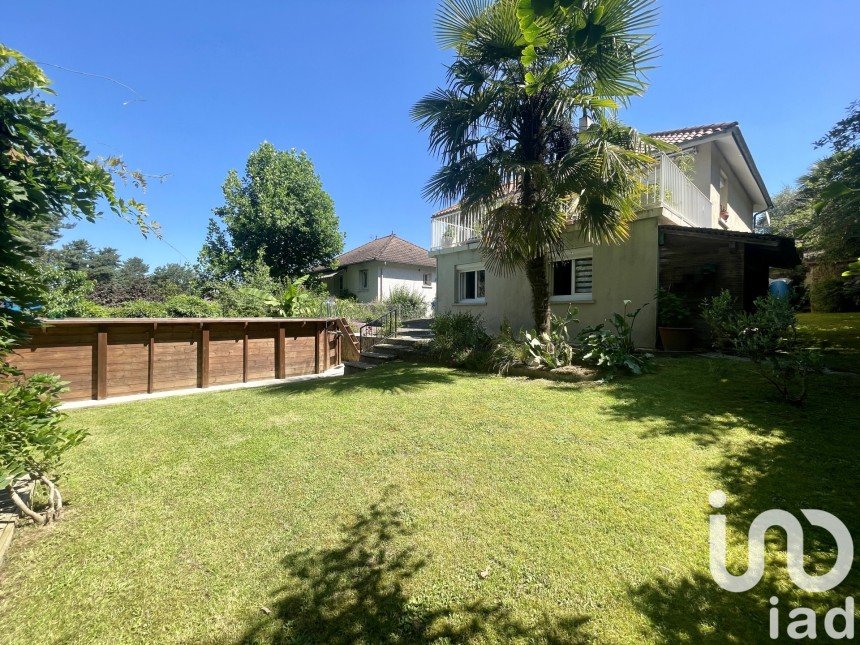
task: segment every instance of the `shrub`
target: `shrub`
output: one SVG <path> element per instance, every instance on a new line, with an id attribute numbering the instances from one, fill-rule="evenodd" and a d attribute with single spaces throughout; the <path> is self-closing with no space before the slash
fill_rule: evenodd
<path id="1" fill-rule="evenodd" d="M 577 308 L 570 306 L 565 318 L 552 314 L 550 318 L 549 331 L 538 333 L 536 329 L 524 333 L 524 342 L 530 357 L 530 364 L 553 369 L 570 365 L 573 361 L 575 353 L 568 328 L 570 324 L 580 322 L 574 317 L 579 313 Z"/>
<path id="2" fill-rule="evenodd" d="M 689 325 L 690 321 L 691 313 L 684 298 L 665 289 L 659 288 L 656 293 L 657 306 L 658 326 L 665 327 L 685 327 Z"/>
<path id="3" fill-rule="evenodd" d="M 583 329 L 577 336 L 582 362 L 593 365 L 604 371 L 610 379 L 620 371 L 627 371 L 635 376 L 651 370 L 653 365 L 653 354 L 636 352 L 633 336 L 635 321 L 643 307 L 631 312 L 627 311 L 631 301 L 624 300 L 624 314 L 614 313 L 610 320 L 611 330 L 603 324 Z"/>
<path id="4" fill-rule="evenodd" d="M 720 334 L 726 346 L 739 356 L 749 359 L 761 376 L 775 387 L 785 402 L 801 406 L 806 401 L 808 377 L 822 369 L 819 353 L 802 346 L 797 336 L 795 312 L 789 300 L 768 295 L 755 299 L 753 313 L 738 311 L 730 306 L 731 298 L 726 291 L 703 304 L 703 315 L 716 336 Z"/>
<path id="5" fill-rule="evenodd" d="M 714 348 L 728 351 L 737 329 L 737 307 L 731 293 L 727 290 L 723 290 L 720 294 L 709 299 L 704 300 L 701 307 L 701 315 L 711 332 Z"/>
<path id="6" fill-rule="evenodd" d="M 416 291 L 410 289 L 404 285 L 400 285 L 395 287 L 384 301 L 385 306 L 391 309 L 396 308 L 398 311 L 398 315 L 401 320 L 407 320 L 425 317 L 427 312 L 427 303 L 422 294 Z"/>
<path id="7" fill-rule="evenodd" d="M 829 277 L 817 281 L 813 283 L 810 289 L 810 302 L 812 311 L 818 313 L 833 313 L 842 311 L 845 307 L 844 288 L 843 279 L 836 277 Z"/>
<path id="8" fill-rule="evenodd" d="M 63 501 L 55 482 L 62 457 L 66 451 L 82 442 L 87 432 L 63 425 L 65 415 L 58 410 L 60 393 L 64 390 L 64 384 L 55 376 L 40 374 L 25 378 L 3 358 L 12 348 L 6 343 L 0 345 L 0 433 L 0 480 L 20 510 L 39 524 L 48 523 L 60 517 Z M 16 494 L 14 483 L 24 475 L 47 489 L 48 509 L 43 513 L 38 513 Z"/>
<path id="9" fill-rule="evenodd" d="M 163 303 L 146 300 L 133 300 L 121 304 L 111 310 L 114 316 L 122 318 L 154 318 L 167 317 L 167 313 Z"/>
<path id="10" fill-rule="evenodd" d="M 509 322 L 504 319 L 499 334 L 495 340 L 495 345 L 490 358 L 490 366 L 500 374 L 507 374 L 512 367 L 528 365 L 533 357 L 526 342 L 521 338 L 516 337 Z"/>
<path id="11" fill-rule="evenodd" d="M 167 317 L 190 318 L 200 318 L 217 317 L 221 315 L 221 309 L 219 304 L 202 298 L 198 296 L 188 295 L 175 295 L 169 297 L 164 301 L 163 306 Z"/>
<path id="12" fill-rule="evenodd" d="M 476 315 L 466 312 L 442 314 L 436 317 L 431 324 L 431 328 L 434 333 L 434 337 L 429 346 L 429 352 L 432 357 L 438 360 L 460 366 L 477 367 L 476 363 L 489 362 L 492 339 L 486 332 L 480 315 Z M 477 360 L 480 355 L 481 361 Z"/>

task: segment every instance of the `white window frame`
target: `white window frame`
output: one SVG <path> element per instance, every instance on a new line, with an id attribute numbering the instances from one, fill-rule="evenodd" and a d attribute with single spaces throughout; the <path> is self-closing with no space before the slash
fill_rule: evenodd
<path id="1" fill-rule="evenodd" d="M 593 246 L 566 250 L 561 256 L 552 259 L 549 264 L 549 286 L 550 295 L 554 290 L 554 276 L 553 263 L 563 261 L 571 261 L 571 270 L 573 274 L 571 277 L 573 293 L 569 295 L 551 295 L 549 299 L 551 303 L 593 302 L 594 259 Z M 583 293 L 575 293 L 575 260 L 584 258 L 590 258 L 592 262 L 592 292 Z"/>
<path id="2" fill-rule="evenodd" d="M 361 269 L 358 271 L 359 285 L 359 291 L 367 291 L 369 288 L 369 269 Z"/>
<path id="3" fill-rule="evenodd" d="M 422 278 L 422 286 L 425 288 L 432 288 L 432 272 L 428 273 L 423 273 Z"/>
<path id="4" fill-rule="evenodd" d="M 483 264 L 476 263 L 474 264 L 459 265 L 455 267 L 455 278 L 456 304 L 469 305 L 486 304 L 486 296 L 469 299 L 461 298 L 460 287 L 460 278 L 461 274 L 466 273 L 475 272 L 476 290 L 477 294 L 477 271 L 484 271 L 484 287 L 486 295 L 486 270 Z"/>

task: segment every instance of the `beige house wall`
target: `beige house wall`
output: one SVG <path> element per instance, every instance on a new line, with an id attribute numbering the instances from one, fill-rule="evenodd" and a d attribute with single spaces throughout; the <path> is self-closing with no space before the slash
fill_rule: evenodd
<path id="1" fill-rule="evenodd" d="M 621 244 L 591 245 L 581 240 L 575 230 L 568 235 L 567 249 L 573 249 L 592 246 L 593 252 L 593 272 L 592 297 L 591 301 L 571 303 L 579 309 L 580 327 L 602 323 L 615 312 L 623 312 L 624 300 L 631 300 L 630 310 L 646 305 L 636 322 L 635 339 L 638 346 L 652 348 L 656 340 L 656 307 L 653 301 L 658 282 L 658 217 L 650 216 L 633 222 L 629 239 Z M 466 311 L 481 315 L 489 333 L 496 334 L 505 318 L 515 330 L 534 328 L 534 323 L 531 311 L 531 291 L 524 273 L 520 272 L 513 276 L 501 276 L 486 272 L 486 303 L 463 305 L 456 303 L 456 266 L 481 263 L 481 254 L 475 243 L 470 248 L 442 253 L 437 256 L 437 295 L 439 312 Z M 555 303 L 551 305 L 553 312 L 562 314 L 568 309 L 569 303 Z M 649 211 L 655 216 L 660 211 Z"/>
<path id="2" fill-rule="evenodd" d="M 432 267 L 420 267 L 413 265 L 375 261 L 350 265 L 340 269 L 343 279 L 343 288 L 355 295 L 358 302 L 372 302 L 386 299 L 396 287 L 401 286 L 418 293 L 425 299 L 429 308 L 436 296 L 436 269 Z M 339 284 L 339 274 L 326 280 L 330 294 L 340 295 Z M 368 284 L 366 289 L 360 288 L 359 273 L 362 269 L 368 271 Z M 425 287 L 423 283 L 423 273 L 431 273 L 431 287 Z"/>
<path id="3" fill-rule="evenodd" d="M 695 167 L 692 181 L 712 203 L 711 221 L 710 228 L 719 228 L 720 202 L 719 188 L 721 171 L 725 173 L 728 184 L 728 202 L 729 218 L 726 223 L 728 230 L 751 232 L 753 228 L 753 208 L 752 201 L 742 184 L 714 142 L 705 142 L 695 147 Z"/>

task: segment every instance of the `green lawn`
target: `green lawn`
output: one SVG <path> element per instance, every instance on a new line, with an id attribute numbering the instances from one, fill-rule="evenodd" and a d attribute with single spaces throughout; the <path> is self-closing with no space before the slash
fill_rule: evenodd
<path id="1" fill-rule="evenodd" d="M 860 372 L 860 313 L 823 314 L 813 313 L 798 314 L 798 330 L 823 346 L 826 365 L 836 370 Z"/>
<path id="2" fill-rule="evenodd" d="M 401 363 L 337 380 L 149 401 L 74 412 L 69 422 L 89 428 L 93 434 L 69 456 L 63 486 L 70 505 L 66 519 L 51 528 L 20 530 L 0 576 L 0 633 L 7 642 L 422 642 L 426 641 L 529 642 L 767 642 L 768 597 L 777 594 L 784 609 L 800 604 L 822 609 L 860 591 L 858 568 L 834 591 L 812 597 L 798 593 L 781 571 L 780 534 L 774 530 L 767 577 L 745 595 L 720 591 L 708 574 L 708 493 L 725 489 L 731 536 L 730 563 L 746 563 L 745 534 L 753 516 L 768 508 L 821 508 L 836 514 L 860 537 L 860 513 L 857 509 L 860 379 L 826 376 L 816 383 L 804 411 L 781 405 L 748 366 L 735 360 L 663 359 L 656 374 L 594 387 L 506 378 Z M 806 550 L 813 567 L 827 568 L 834 556 L 832 540 L 807 527 Z"/>

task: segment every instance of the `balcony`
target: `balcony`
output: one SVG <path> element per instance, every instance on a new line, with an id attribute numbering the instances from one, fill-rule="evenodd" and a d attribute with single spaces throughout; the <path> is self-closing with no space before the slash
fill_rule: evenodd
<path id="1" fill-rule="evenodd" d="M 712 228 L 712 203 L 692 182 L 668 156 L 661 154 L 658 162 L 646 177 L 644 193 L 640 202 L 640 210 L 664 209 L 676 223 L 693 227 Z M 431 220 L 431 253 L 437 253 L 469 244 L 478 241 L 481 227 L 480 217 L 475 215 L 467 216 L 461 214 L 459 210 L 455 209 L 433 216 Z"/>
<path id="2" fill-rule="evenodd" d="M 692 182 L 668 156 L 661 154 L 658 164 L 651 170 L 645 181 L 645 192 L 641 201 L 641 210 L 664 208 L 681 223 L 693 227 L 712 228 L 712 203 Z"/>

